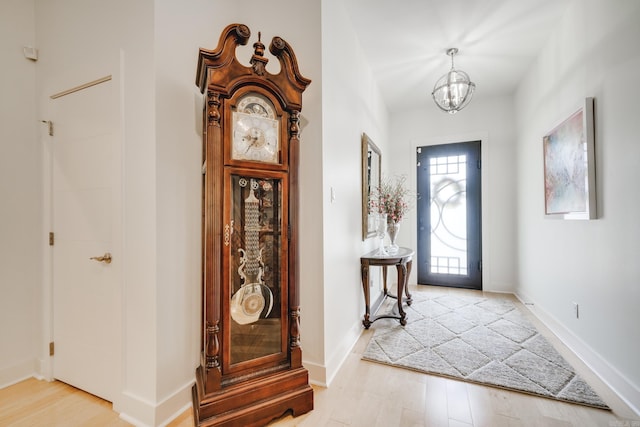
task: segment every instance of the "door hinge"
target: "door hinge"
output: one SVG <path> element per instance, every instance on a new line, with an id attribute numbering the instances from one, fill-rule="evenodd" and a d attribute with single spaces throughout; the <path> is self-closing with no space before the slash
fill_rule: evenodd
<path id="1" fill-rule="evenodd" d="M 41 122 L 47 125 L 48 129 L 48 133 L 51 137 L 52 136 L 54 135 L 53 122 L 49 120 L 41 120 Z"/>
<path id="2" fill-rule="evenodd" d="M 54 237 L 54 232 L 49 232 L 49 245 L 52 246 L 54 245 L 55 238 Z"/>
<path id="3" fill-rule="evenodd" d="M 482 271 L 482 261 L 478 261 L 478 271 Z"/>
<path id="4" fill-rule="evenodd" d="M 477 169 L 481 169 L 481 161 L 479 158 L 477 161 Z"/>
<path id="5" fill-rule="evenodd" d="M 50 342 L 49 345 L 49 354 L 50 356 L 54 356 L 55 349 L 54 348 L 54 342 Z"/>

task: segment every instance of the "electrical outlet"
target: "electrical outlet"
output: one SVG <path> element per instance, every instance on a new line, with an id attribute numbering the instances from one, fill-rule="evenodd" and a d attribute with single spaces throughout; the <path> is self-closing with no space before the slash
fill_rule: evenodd
<path id="1" fill-rule="evenodd" d="M 579 319 L 579 304 L 577 302 L 573 302 L 573 309 L 575 316 L 576 319 Z"/>

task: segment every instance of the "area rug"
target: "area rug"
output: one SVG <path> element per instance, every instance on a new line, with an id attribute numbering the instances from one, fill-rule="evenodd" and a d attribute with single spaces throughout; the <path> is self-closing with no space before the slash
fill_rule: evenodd
<path id="1" fill-rule="evenodd" d="M 407 325 L 403 328 L 396 319 L 381 319 L 372 324 L 373 335 L 363 355 L 363 359 L 427 373 L 523 392 L 554 399 L 606 409 L 610 409 L 606 404 L 537 330 L 514 303 L 506 298 L 489 298 L 461 295 L 433 295 L 416 292 L 413 296 L 413 305 L 404 307 L 409 317 Z M 380 310 L 388 309 L 392 304 L 387 303 Z"/>

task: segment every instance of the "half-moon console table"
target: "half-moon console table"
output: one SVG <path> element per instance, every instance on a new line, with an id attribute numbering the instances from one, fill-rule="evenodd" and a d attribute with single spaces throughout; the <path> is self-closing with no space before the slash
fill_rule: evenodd
<path id="1" fill-rule="evenodd" d="M 376 250 L 366 254 L 361 257 L 361 269 L 362 283 L 365 301 L 365 313 L 363 321 L 364 328 L 368 329 L 373 322 L 382 318 L 391 318 L 398 319 L 401 325 L 405 326 L 407 322 L 406 318 L 406 314 L 402 307 L 403 303 L 403 292 L 406 296 L 406 304 L 411 305 L 412 301 L 412 297 L 408 290 L 407 282 L 411 271 L 412 259 L 415 251 L 401 246 L 395 254 L 387 254 L 379 255 Z M 393 314 L 371 315 L 370 314 L 369 266 L 381 266 L 383 269 L 383 282 L 384 298 L 389 297 L 397 299 L 398 315 Z M 388 293 L 387 284 L 387 266 L 396 266 L 398 275 L 397 284 L 397 291 L 395 296 Z"/>

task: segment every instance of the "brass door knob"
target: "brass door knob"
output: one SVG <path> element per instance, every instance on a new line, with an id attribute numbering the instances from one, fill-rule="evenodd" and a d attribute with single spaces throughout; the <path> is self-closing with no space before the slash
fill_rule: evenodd
<path id="1" fill-rule="evenodd" d="M 92 257 L 88 258 L 91 260 L 95 260 L 99 262 L 105 262 L 106 264 L 110 264 L 112 260 L 112 257 L 110 253 L 108 252 L 101 256 L 96 257 Z"/>

